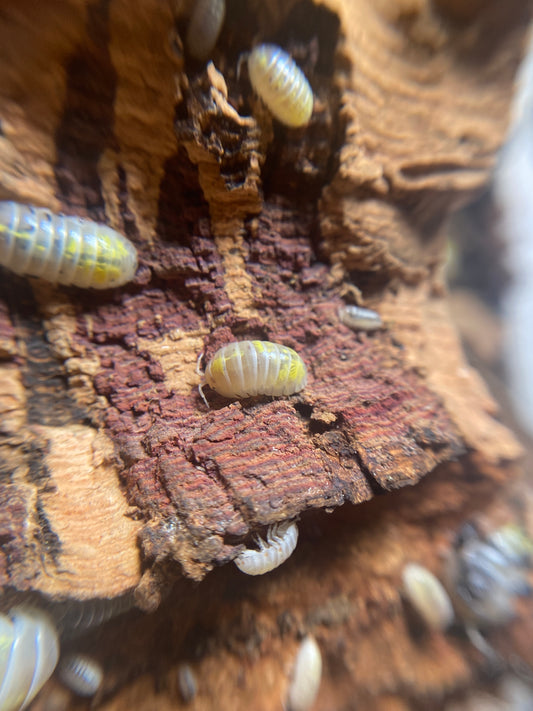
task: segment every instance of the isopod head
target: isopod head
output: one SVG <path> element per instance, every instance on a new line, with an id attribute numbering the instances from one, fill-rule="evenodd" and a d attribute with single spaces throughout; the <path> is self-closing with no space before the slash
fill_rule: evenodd
<path id="1" fill-rule="evenodd" d="M 445 589 L 436 576 L 423 566 L 415 563 L 409 563 L 404 568 L 402 574 L 403 589 L 405 597 L 427 626 L 433 631 L 442 631 L 449 627 L 455 617 L 451 601 Z"/>
<path id="2" fill-rule="evenodd" d="M 252 50 L 248 58 L 248 68 L 251 83 L 254 89 L 275 117 L 282 123 L 290 127 L 301 127 L 308 124 L 312 115 L 314 99 L 311 87 L 306 77 L 290 56 L 279 47 L 271 44 L 261 44 Z"/>

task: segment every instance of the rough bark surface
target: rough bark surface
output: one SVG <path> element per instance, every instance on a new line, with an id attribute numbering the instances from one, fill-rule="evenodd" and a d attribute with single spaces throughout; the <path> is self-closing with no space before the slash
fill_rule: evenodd
<path id="1" fill-rule="evenodd" d="M 497 420 L 495 406 L 480 378 L 466 363 L 448 311 L 440 269 L 445 215 L 485 184 L 506 128 L 507 108 L 532 6 L 531 2 L 433 3 L 428 1 L 228 2 L 226 21 L 209 65 L 194 63 L 181 44 L 193 3 L 55 0 L 39 5 L 23 0 L 0 11 L 1 197 L 103 220 L 128 235 L 140 251 L 136 280 L 119 290 L 94 294 L 0 274 L 0 583 L 6 590 L 42 594 L 53 600 L 115 598 L 135 589 L 137 606 L 157 613 L 138 620 L 139 612 L 106 629 L 112 644 L 99 651 L 94 637 L 84 642 L 104 660 L 108 674 L 102 708 L 145 708 L 176 708 L 176 665 L 192 658 L 203 683 L 193 708 L 276 708 L 286 692 L 289 663 L 301 633 L 314 632 L 325 654 L 325 673 L 317 708 L 404 708 L 468 687 L 482 662 L 461 638 L 412 637 L 398 591 L 401 567 L 413 557 L 436 571 L 460 524 L 481 512 L 495 523 L 517 515 L 506 492 L 518 473 L 519 444 Z M 250 338 L 271 340 L 296 348 L 309 367 L 309 385 L 297 396 L 229 402 L 207 389 L 211 410 L 199 399 L 196 360 L 230 341 Z M 289 131 L 275 122 L 252 91 L 239 56 L 259 40 L 275 41 L 291 52 L 310 80 L 317 100 L 308 128 Z M 269 524 L 301 516 L 302 540 L 293 560 L 265 580 L 248 580 L 227 564 Z M 341 325 L 336 312 L 345 301 L 362 301 L 380 312 L 387 328 L 373 334 L 356 333 Z"/>

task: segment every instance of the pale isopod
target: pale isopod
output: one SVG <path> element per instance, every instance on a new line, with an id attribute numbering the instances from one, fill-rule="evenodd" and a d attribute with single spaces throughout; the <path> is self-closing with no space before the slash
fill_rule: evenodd
<path id="1" fill-rule="evenodd" d="M 46 609 L 53 619 L 61 634 L 62 638 L 68 638 L 78 636 L 88 629 L 102 624 L 110 619 L 126 612 L 135 607 L 132 593 L 127 593 L 121 596 L 109 599 L 97 598 L 81 601 L 72 600 L 56 603 L 49 603 Z"/>
<path id="2" fill-rule="evenodd" d="M 275 524 L 268 529 L 266 542 L 258 536 L 255 540 L 260 550 L 247 549 L 234 560 L 237 567 L 243 572 L 249 575 L 262 575 L 278 567 L 288 559 L 295 549 L 298 538 L 298 529 L 295 522 L 285 522 L 281 524 Z"/>
<path id="3" fill-rule="evenodd" d="M 448 562 L 448 587 L 453 590 L 465 622 L 479 626 L 489 626 L 507 623 L 515 616 L 515 603 L 518 596 L 530 595 L 533 591 L 530 583 L 526 566 L 529 559 L 525 554 L 531 544 L 527 537 L 518 530 L 506 526 L 491 533 L 486 541 L 475 532 L 462 539 Z M 520 534 L 522 539 L 516 538 Z"/>
<path id="4" fill-rule="evenodd" d="M 317 696 L 320 684 L 322 671 L 322 659 L 319 647 L 314 637 L 307 635 L 301 643 L 297 653 L 287 700 L 288 711 L 306 711 L 311 708 Z"/>
<path id="5" fill-rule="evenodd" d="M 177 673 L 178 679 L 178 686 L 182 698 L 185 703 L 189 703 L 197 695 L 197 686 L 196 677 L 192 668 L 189 664 L 183 663 L 179 665 Z"/>
<path id="6" fill-rule="evenodd" d="M 104 674 L 101 665 L 94 658 L 84 654 L 78 653 L 72 653 L 64 656 L 61 660 L 58 667 L 58 675 L 63 684 L 72 691 L 79 696 L 86 697 L 90 697 L 95 695 L 99 689 L 102 683 Z"/>
<path id="7" fill-rule="evenodd" d="M 216 43 L 224 20 L 226 7 L 225 0 L 197 0 L 189 23 L 186 40 L 187 47 L 190 54 L 196 59 L 201 61 L 208 58 Z"/>
<path id="8" fill-rule="evenodd" d="M 383 323 L 378 313 L 370 309 L 354 305 L 344 305 L 338 309 L 338 315 L 341 322 L 345 325 L 354 330 L 358 330 L 371 331 L 383 328 Z"/>
<path id="9" fill-rule="evenodd" d="M 58 215 L 45 208 L 34 207 L 13 202 L 0 202 L 0 264 L 20 275 L 39 277 L 51 282 L 87 288 L 104 289 L 118 286 L 132 280 L 137 268 L 137 252 L 132 243 L 112 228 L 81 217 Z"/>
<path id="10" fill-rule="evenodd" d="M 261 44 L 253 49 L 248 58 L 248 69 L 251 83 L 254 89 L 275 117 L 284 124 L 290 127 L 298 127 L 305 126 L 309 121 L 312 115 L 314 99 L 311 87 L 306 77 L 290 56 L 279 47 L 271 44 Z"/>
<path id="11" fill-rule="evenodd" d="M 56 630 L 49 617 L 43 611 L 33 608 L 17 607 L 11 609 L 8 615 L 0 615 L 0 710 L 5 711 L 22 711 L 32 700 L 54 671 L 59 655 L 59 642 Z"/>
<path id="12" fill-rule="evenodd" d="M 430 629 L 437 631 L 445 630 L 453 621 L 454 613 L 451 601 L 441 582 L 426 567 L 413 563 L 409 563 L 404 568 L 402 574 L 403 589 L 405 597 Z"/>
<path id="13" fill-rule="evenodd" d="M 298 392 L 305 387 L 307 380 L 307 370 L 302 358 L 291 348 L 267 341 L 242 341 L 229 344 L 219 349 L 210 360 L 205 371 L 205 382 L 219 394 L 229 398 L 236 397 L 242 398 L 259 395 L 283 396 Z M 207 406 L 201 384 L 198 389 Z"/>

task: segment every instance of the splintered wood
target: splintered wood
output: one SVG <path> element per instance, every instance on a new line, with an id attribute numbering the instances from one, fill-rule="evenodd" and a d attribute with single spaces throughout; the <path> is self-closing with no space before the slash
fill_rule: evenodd
<path id="1" fill-rule="evenodd" d="M 113 598 L 135 589 L 136 604 L 156 617 L 132 613 L 85 640 L 106 670 L 102 709 L 174 708 L 183 701 L 179 670 L 188 663 L 196 680 L 190 708 L 271 709 L 286 701 L 297 647 L 306 634 L 314 635 L 323 656 L 323 678 L 315 708 L 402 708 L 402 698 L 424 703 L 470 685 L 482 660 L 465 640 L 436 633 L 414 637 L 399 594 L 402 566 L 411 559 L 438 571 L 461 525 L 472 517 L 515 517 L 511 496 L 521 446 L 497 419 L 497 410 L 478 374 L 466 364 L 449 312 L 439 269 L 443 256 L 442 226 L 450 210 L 463 203 L 486 183 L 507 126 L 507 110 L 532 8 L 531 1 L 463 3 L 423 0 L 295 0 L 245 3 L 229 0 L 218 40 L 206 63 L 190 56 L 184 42 L 194 2 L 56 0 L 40 4 L 22 0 L 3 10 L 0 41 L 1 198 L 30 203 L 104 222 L 128 237 L 138 249 L 139 267 L 134 281 L 115 291 L 91 292 L 0 273 L 0 583 L 5 589 L 63 599 Z M 206 387 L 210 410 L 198 394 L 197 356 L 203 351 L 205 364 L 221 346 L 240 340 L 269 340 L 295 349 L 308 366 L 308 385 L 292 397 L 227 400 Z M 251 87 L 244 54 L 259 42 L 274 42 L 291 55 L 314 89 L 314 111 L 308 126 L 291 130 L 275 119 Z M 301 539 L 293 556 L 277 571 L 251 582 L 229 563 L 272 524 L 300 518 Z M 348 300 L 376 309 L 386 326 L 371 333 L 353 331 L 340 322 L 337 311 Z"/>

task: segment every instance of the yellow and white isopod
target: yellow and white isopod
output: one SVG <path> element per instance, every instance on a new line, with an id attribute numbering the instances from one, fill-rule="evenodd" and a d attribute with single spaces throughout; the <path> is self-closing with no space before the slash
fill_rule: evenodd
<path id="1" fill-rule="evenodd" d="M 248 58 L 248 69 L 251 83 L 254 89 L 275 117 L 282 123 L 290 127 L 301 127 L 309 123 L 312 114 L 314 99 L 311 87 L 306 77 L 290 56 L 278 46 L 270 44 L 261 44 L 253 49 Z"/>
<path id="2" fill-rule="evenodd" d="M 205 383 L 222 396 L 229 398 L 244 398 L 259 395 L 284 396 L 298 392 L 304 388 L 307 382 L 307 369 L 301 357 L 292 348 L 267 341 L 254 340 L 231 343 L 219 349 L 210 360 L 205 371 Z M 200 385 L 199 390 L 204 402 L 208 405 Z"/>
<path id="3" fill-rule="evenodd" d="M 104 289 L 122 285 L 131 280 L 137 270 L 137 252 L 132 243 L 118 232 L 107 226 L 79 217 L 54 214 L 49 209 L 30 206 L 9 201 L 0 203 L 0 264 L 19 275 L 40 277 L 50 282 L 87 288 Z"/>
<path id="4" fill-rule="evenodd" d="M 208 58 L 216 43 L 222 27 L 225 15 L 226 7 L 225 0 L 197 0 L 189 23 L 186 40 L 187 47 L 190 54 L 197 60 L 204 60 Z"/>

